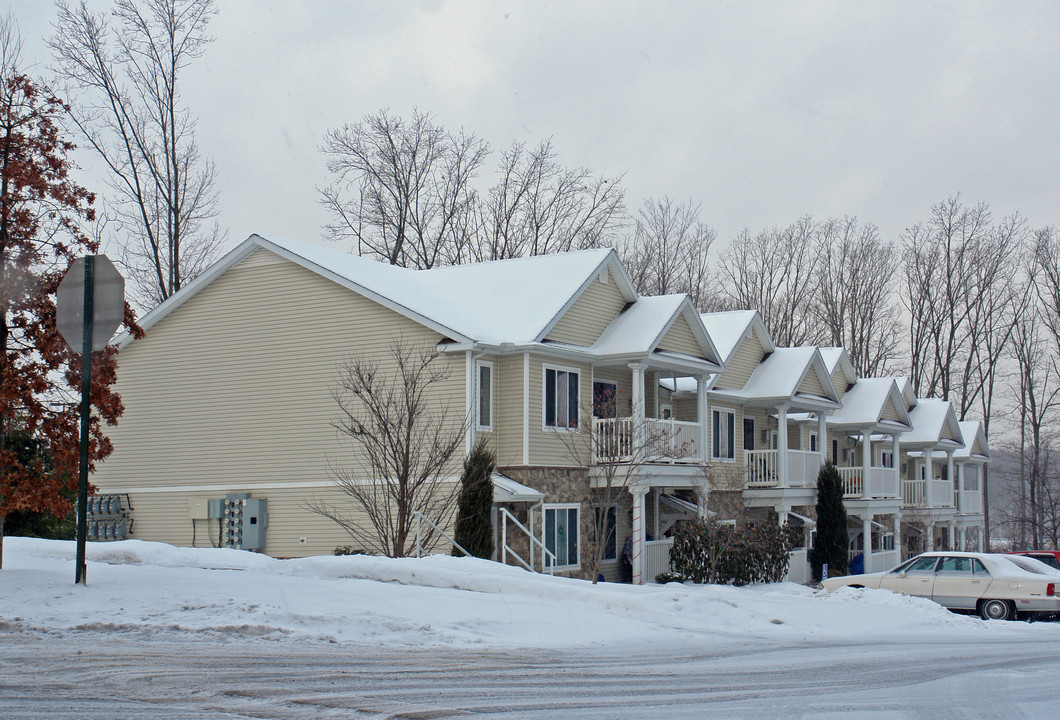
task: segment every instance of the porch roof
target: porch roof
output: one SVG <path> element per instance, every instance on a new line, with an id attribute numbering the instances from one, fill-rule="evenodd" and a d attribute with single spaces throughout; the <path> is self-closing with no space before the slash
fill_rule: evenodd
<path id="1" fill-rule="evenodd" d="M 494 488 L 494 503 L 501 502 L 539 502 L 544 500 L 544 493 L 524 485 L 500 473 L 495 471 L 491 478 Z"/>
<path id="2" fill-rule="evenodd" d="M 839 407 L 838 397 L 817 347 L 797 347 L 793 348 L 777 348 L 758 365 L 742 388 L 735 390 L 711 390 L 715 396 L 728 398 L 747 405 L 776 405 L 783 404 L 802 409 L 823 410 Z M 809 372 L 816 372 L 821 388 L 827 394 L 823 396 L 798 390 Z"/>
<path id="3" fill-rule="evenodd" d="M 834 427 L 888 431 L 908 431 L 912 427 L 911 422 L 900 393 L 893 379 L 889 378 L 862 378 L 843 396 L 840 408 L 827 419 L 827 424 Z M 888 401 L 892 403 L 898 416 L 897 420 L 892 419 L 888 420 L 883 417 Z"/>
<path id="4" fill-rule="evenodd" d="M 963 437 L 950 401 L 930 398 L 921 398 L 909 413 L 912 429 L 900 435 L 900 444 L 908 448 L 921 448 L 934 447 L 938 449 L 956 449 L 963 446 L 963 441 L 954 440 L 953 437 Z"/>

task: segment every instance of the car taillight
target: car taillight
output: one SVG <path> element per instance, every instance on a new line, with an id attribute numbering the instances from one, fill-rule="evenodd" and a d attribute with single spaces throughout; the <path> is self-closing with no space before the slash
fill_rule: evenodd
<path id="1" fill-rule="evenodd" d="M 1055 583 L 1047 583 L 1046 596 L 1055 596 Z"/>

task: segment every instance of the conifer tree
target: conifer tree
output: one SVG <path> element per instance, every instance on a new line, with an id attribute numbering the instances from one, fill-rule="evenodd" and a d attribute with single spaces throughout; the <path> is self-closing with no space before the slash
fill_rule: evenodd
<path id="1" fill-rule="evenodd" d="M 494 549 L 491 516 L 493 501 L 493 491 L 492 476 L 496 463 L 496 455 L 479 440 L 464 462 L 458 506 L 455 531 L 455 541 L 473 556 L 488 559 L 492 557 Z M 455 546 L 452 551 L 453 555 L 460 556 L 464 554 Z"/>
<path id="2" fill-rule="evenodd" d="M 847 516 L 843 500 L 843 485 L 841 477 L 833 464 L 827 462 L 820 471 L 817 480 L 817 533 L 810 554 L 810 560 L 814 581 L 822 580 L 822 566 L 827 563 L 829 576 L 845 575 L 848 570 L 848 543 Z"/>

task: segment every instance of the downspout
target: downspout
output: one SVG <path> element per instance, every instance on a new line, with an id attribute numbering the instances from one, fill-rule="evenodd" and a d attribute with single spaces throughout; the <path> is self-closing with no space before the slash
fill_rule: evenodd
<path id="1" fill-rule="evenodd" d="M 477 379 L 475 371 L 475 362 L 484 355 L 486 351 L 480 351 L 476 356 L 473 344 L 472 349 L 466 350 L 466 408 L 467 428 L 465 445 L 466 449 L 465 455 L 470 455 L 475 443 L 476 438 L 477 416 L 475 403 L 477 398 Z M 493 382 L 493 378 L 491 373 L 491 385 Z"/>

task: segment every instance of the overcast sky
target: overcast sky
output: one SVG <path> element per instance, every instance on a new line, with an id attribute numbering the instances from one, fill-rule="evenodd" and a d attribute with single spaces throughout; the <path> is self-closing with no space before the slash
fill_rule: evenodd
<path id="1" fill-rule="evenodd" d="M 387 2 L 222 0 L 209 29 L 216 40 L 185 76 L 186 101 L 199 118 L 199 146 L 217 164 L 222 224 L 234 245 L 255 231 L 315 241 L 326 218 L 315 189 L 329 181 L 320 146 L 325 131 L 384 108 L 405 116 L 415 107 L 433 113 L 444 126 L 472 130 L 495 148 L 552 137 L 562 163 L 607 175 L 625 174 L 627 205 L 635 211 L 649 195 L 701 202 L 703 217 L 725 242 L 742 229 L 789 223 L 801 215 L 854 215 L 879 225 L 884 239 L 895 240 L 904 228 L 926 217 L 932 204 L 958 192 L 967 202 L 988 201 L 997 216 L 1019 211 L 1035 226 L 1060 223 L 1060 42 L 1060 4 L 1021 2 L 575 2 Z M 25 42 L 24 55 L 43 75 L 50 60 L 41 37 L 50 34 L 55 11 L 47 0 L 0 0 L 18 20 Z M 492 162 L 483 170 L 482 187 L 492 182 Z M 93 11 L 110 7 L 106 0 L 88 0 Z M 81 182 L 98 191 L 104 187 L 86 176 Z"/>

